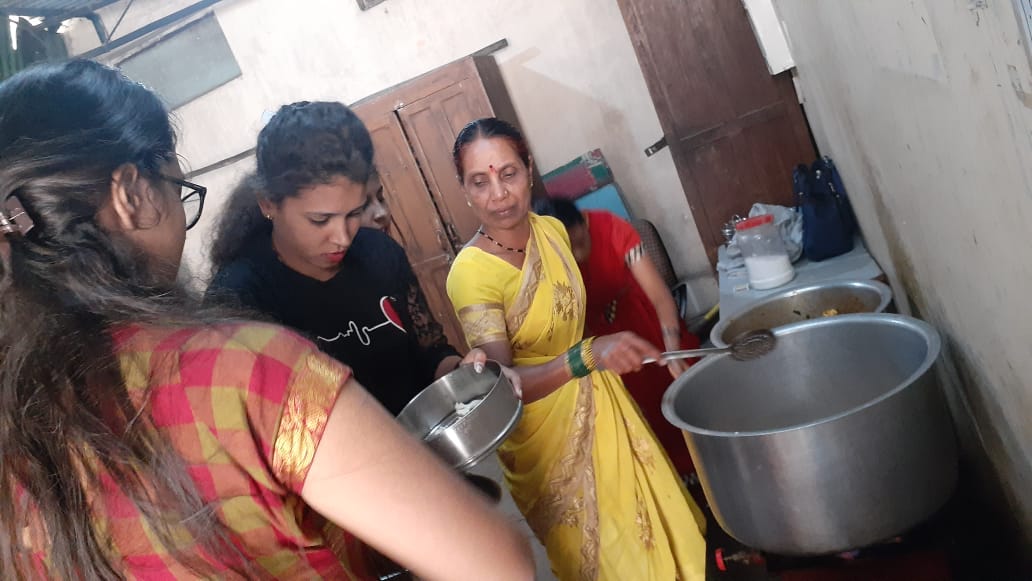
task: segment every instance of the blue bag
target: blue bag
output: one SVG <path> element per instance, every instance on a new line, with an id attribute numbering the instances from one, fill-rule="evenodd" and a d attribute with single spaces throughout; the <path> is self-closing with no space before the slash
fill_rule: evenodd
<path id="1" fill-rule="evenodd" d="M 803 254 L 809 261 L 820 261 L 840 255 L 852 250 L 857 229 L 857 224 L 840 177 L 831 159 L 826 156 L 815 161 L 810 168 L 801 164 L 793 171 L 793 178 L 797 209 L 802 214 L 803 228 Z"/>

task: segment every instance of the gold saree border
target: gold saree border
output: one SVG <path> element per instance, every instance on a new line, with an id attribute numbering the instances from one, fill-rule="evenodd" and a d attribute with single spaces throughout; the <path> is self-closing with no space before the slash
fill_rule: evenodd
<path id="1" fill-rule="evenodd" d="M 528 316 L 541 280 L 543 271 L 543 262 L 535 240 L 536 236 L 531 236 L 526 251 L 526 256 L 519 289 L 516 294 L 515 300 L 512 306 L 506 314 L 506 325 L 514 336 L 523 324 Z"/>
<path id="2" fill-rule="evenodd" d="M 504 314 L 504 306 L 500 303 L 486 303 L 469 305 L 459 310 L 457 314 L 465 336 L 470 346 L 474 347 L 497 341 L 509 341 Z"/>
<path id="3" fill-rule="evenodd" d="M 305 356 L 305 364 L 291 384 L 290 390 L 274 440 L 272 463 L 273 473 L 292 490 L 299 489 L 306 477 L 330 413 L 342 386 L 345 375 L 341 370 L 333 368 L 313 354 Z"/>
<path id="4" fill-rule="evenodd" d="M 554 527 L 561 524 L 572 526 L 580 524 L 582 537 L 580 577 L 582 581 L 594 581 L 598 577 L 600 544 L 598 502 L 592 451 L 594 442 L 594 417 L 595 411 L 592 376 L 579 379 L 577 398 L 570 436 L 566 439 L 561 457 L 551 469 L 544 491 L 527 513 L 527 522 L 538 537 L 543 542 Z"/>

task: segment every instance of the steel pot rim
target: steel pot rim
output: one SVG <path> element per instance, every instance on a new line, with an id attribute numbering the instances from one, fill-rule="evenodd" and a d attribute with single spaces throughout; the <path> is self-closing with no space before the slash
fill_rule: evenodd
<path id="1" fill-rule="evenodd" d="M 725 438 L 761 437 L 796 431 L 834 422 L 873 407 L 891 398 L 911 386 L 934 366 L 941 353 L 941 337 L 936 329 L 922 320 L 902 315 L 879 313 L 860 313 L 808 320 L 779 327 L 773 331 L 777 337 L 805 331 L 809 329 L 855 322 L 862 324 L 886 324 L 905 327 L 922 335 L 927 343 L 927 352 L 923 361 L 914 371 L 893 388 L 863 403 L 835 414 L 813 421 L 774 429 L 734 432 L 702 428 L 688 423 L 677 416 L 674 410 L 674 400 L 689 378 L 704 371 L 708 367 L 730 356 L 725 354 L 706 357 L 679 377 L 665 392 L 661 404 L 661 409 L 665 418 L 676 427 L 695 435 Z"/>
<path id="2" fill-rule="evenodd" d="M 877 290 L 882 299 L 874 312 L 879 313 L 884 311 L 892 301 L 893 295 L 891 287 L 876 280 L 850 279 L 841 280 L 810 283 L 776 290 L 770 294 L 750 303 L 719 321 L 710 332 L 710 341 L 717 347 L 725 347 L 729 345 L 721 338 L 724 332 L 741 314 L 784 299 L 785 297 L 827 288 L 856 287 L 863 287 Z"/>
<path id="3" fill-rule="evenodd" d="M 430 437 L 423 433 L 416 433 L 405 418 L 419 415 L 413 411 L 425 400 L 431 398 L 431 393 L 438 384 L 445 383 L 447 377 L 460 372 L 471 373 L 471 367 L 463 366 L 454 370 L 435 380 L 415 395 L 396 417 L 409 434 L 421 440 L 431 451 L 452 468 L 461 472 L 472 468 L 494 453 L 512 433 L 522 418 L 524 406 L 522 400 L 513 393 L 512 384 L 502 370 L 502 364 L 488 358 L 481 373 L 488 373 L 495 377 L 493 383 L 483 394 L 485 400 L 477 404 L 470 413 L 456 424 L 469 421 L 477 418 L 476 413 L 489 397 L 493 401 L 500 399 L 511 400 L 513 405 L 512 413 L 506 418 L 502 431 L 492 437 L 487 442 L 483 442 L 468 454 L 452 454 L 455 448 L 447 444 L 456 434 L 456 427 L 452 426 Z M 442 449 L 447 449 L 446 457 L 442 456 Z M 420 426 L 421 432 L 425 427 Z"/>
<path id="4" fill-rule="evenodd" d="M 486 446 L 483 449 L 480 453 L 468 456 L 465 460 L 452 465 L 453 469 L 462 472 L 472 468 L 496 452 L 501 445 L 512 433 L 522 418 L 523 410 L 522 402 L 520 402 L 511 418 L 507 423 L 503 431 Z"/>

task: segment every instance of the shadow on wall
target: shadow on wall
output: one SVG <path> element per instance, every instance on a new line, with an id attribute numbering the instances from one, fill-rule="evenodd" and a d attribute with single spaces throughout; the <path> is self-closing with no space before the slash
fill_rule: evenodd
<path id="1" fill-rule="evenodd" d="M 611 165 L 626 166 L 622 149 L 628 143 L 634 143 L 633 133 L 623 113 L 601 100 L 588 95 L 530 68 L 528 64 L 542 54 L 537 48 L 524 51 L 501 64 L 506 76 L 508 89 L 523 112 L 549 112 L 548 118 L 538 115 L 528 120 L 528 113 L 521 115 L 522 123 L 537 129 L 536 134 L 546 136 L 547 140 L 538 139 L 532 144 L 539 156 L 546 159 L 539 168 L 543 174 L 591 149 L 601 148 Z M 591 120 L 597 120 L 597 126 L 603 129 L 589 133 L 575 133 L 576 129 Z M 641 213 L 640 199 L 627 200 Z M 621 175 L 627 180 L 627 174 L 616 173 L 619 183 Z M 581 123 L 566 122 L 577 118 Z"/>
<path id="2" fill-rule="evenodd" d="M 654 159 L 647 159 L 635 144 L 637 140 L 625 113 L 603 100 L 585 93 L 532 69 L 529 63 L 541 55 L 540 49 L 530 49 L 500 63 L 513 101 L 519 104 L 522 125 L 534 136 L 531 144 L 538 158 L 539 168 L 543 174 L 594 148 L 600 148 L 612 168 L 617 182 L 626 196 L 625 201 L 633 216 L 653 221 L 682 277 L 692 282 L 692 288 L 705 304 L 715 303 L 718 297 L 714 275 L 704 251 L 693 220 L 684 221 L 682 216 L 691 215 L 672 161 L 667 167 L 657 168 L 666 152 L 662 152 Z M 663 194 L 653 194 L 654 183 L 665 183 L 676 190 Z M 532 116 L 528 112 L 548 112 Z M 579 122 L 566 122 L 575 119 Z"/>

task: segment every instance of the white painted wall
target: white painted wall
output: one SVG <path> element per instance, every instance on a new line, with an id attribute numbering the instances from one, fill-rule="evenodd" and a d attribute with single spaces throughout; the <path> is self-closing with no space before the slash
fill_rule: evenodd
<path id="1" fill-rule="evenodd" d="M 751 25 L 756 36 L 771 75 L 775 75 L 793 68 L 794 64 L 789 45 L 772 0 L 743 0 Z"/>
<path id="2" fill-rule="evenodd" d="M 663 135 L 616 0 L 391 0 L 362 13 L 354 0 L 230 0 L 216 5 L 216 13 L 244 76 L 176 110 L 182 130 L 181 152 L 195 169 L 253 147 L 263 112 L 299 99 L 331 99 L 351 103 L 469 54 L 505 37 L 511 46 L 496 54 L 515 106 L 542 171 L 548 171 L 598 146 L 602 149 L 626 195 L 632 212 L 656 223 L 681 277 L 696 279 L 693 288 L 703 305 L 717 302 L 715 282 L 668 150 L 646 159 L 642 151 Z M 201 275 L 207 270 L 203 249 L 219 198 L 244 170 L 235 166 L 196 180 L 211 189 L 210 207 L 188 242 L 187 261 Z M 123 34 L 192 2 L 186 1 L 137 0 L 119 30 Z M 71 35 L 74 53 L 96 46 L 91 27 L 84 21 Z M 122 2 L 101 13 L 110 27 L 119 16 Z"/>
<path id="3" fill-rule="evenodd" d="M 943 331 L 948 349 L 944 374 L 968 451 L 1001 481 L 1015 519 L 1032 540 L 1032 380 L 1032 326 L 1028 301 L 1032 279 L 1032 72 L 1011 1 L 973 2 L 966 0 L 912 0 L 908 2 L 775 0 L 787 30 L 808 115 L 823 153 L 833 156 L 841 170 L 869 242 L 880 263 L 889 267 L 897 293 L 906 292 L 915 311 Z"/>

